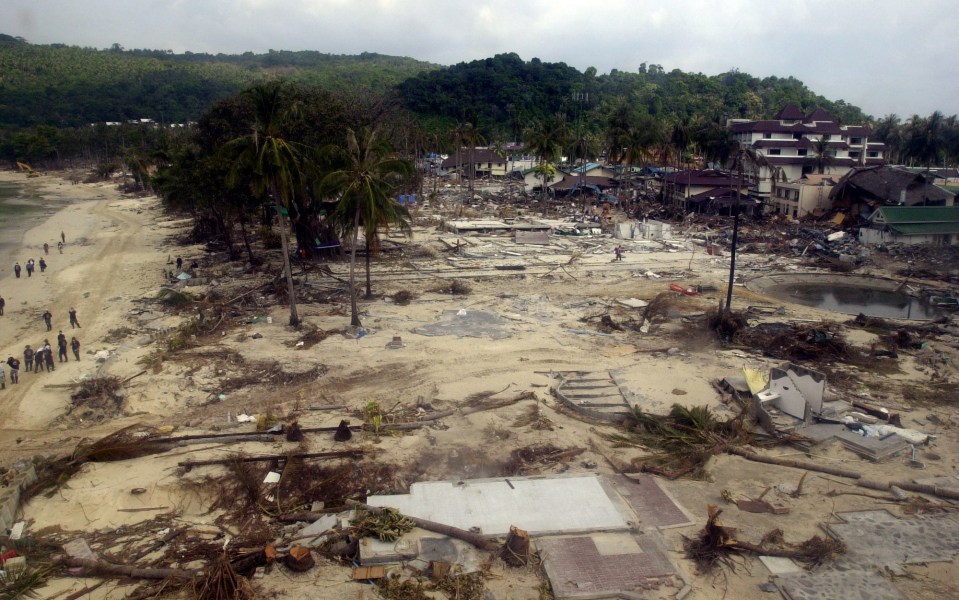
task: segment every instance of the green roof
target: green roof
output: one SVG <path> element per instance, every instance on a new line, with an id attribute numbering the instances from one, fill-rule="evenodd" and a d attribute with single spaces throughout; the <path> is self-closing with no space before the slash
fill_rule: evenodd
<path id="1" fill-rule="evenodd" d="M 902 235 L 920 235 L 959 234 L 959 206 L 936 207 L 916 206 L 884 206 L 877 209 L 882 218 L 873 217 L 873 222 L 885 224 L 889 230 Z"/>
<path id="2" fill-rule="evenodd" d="M 959 224 L 959 206 L 936 206 L 932 207 L 922 206 L 884 206 L 877 209 L 882 215 L 884 222 L 889 225 L 922 224 Z"/>
<path id="3" fill-rule="evenodd" d="M 959 221 L 952 223 L 918 223 L 896 224 L 888 224 L 888 228 L 895 233 L 905 235 L 918 235 L 959 234 Z"/>

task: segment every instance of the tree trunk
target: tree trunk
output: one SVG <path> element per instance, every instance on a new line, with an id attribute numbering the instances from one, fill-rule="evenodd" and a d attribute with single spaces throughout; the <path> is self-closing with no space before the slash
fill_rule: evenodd
<path id="1" fill-rule="evenodd" d="M 197 571 L 162 568 L 142 568 L 112 563 L 101 560 L 95 560 L 67 557 L 61 560 L 62 564 L 70 567 L 86 569 L 96 574 L 147 579 L 166 579 L 170 578 L 183 579 L 190 579 L 196 575 Z"/>
<path id="2" fill-rule="evenodd" d="M 249 237 L 249 233 L 246 227 L 246 219 L 242 218 L 240 221 L 240 226 L 242 234 L 244 245 L 248 255 L 249 260 L 251 264 L 255 264 L 254 254 L 253 253 Z"/>
<path id="3" fill-rule="evenodd" d="M 371 245 L 368 235 L 365 241 L 365 264 L 366 286 L 365 299 L 370 301 L 373 297 L 371 286 Z"/>
<path id="4" fill-rule="evenodd" d="M 297 312 L 295 295 L 292 276 L 292 270 L 290 261 L 288 235 L 288 227 L 287 220 L 282 211 L 283 209 L 274 192 L 274 198 L 280 224 L 280 229 L 281 243 L 283 255 L 284 273 L 287 283 L 287 289 L 289 298 L 290 312 L 290 317 L 289 324 L 293 327 L 299 327 L 300 321 Z"/>
<path id="5" fill-rule="evenodd" d="M 478 534 L 447 525 L 405 515 L 404 516 L 412 521 L 417 527 L 462 540 L 482 550 L 493 551 L 498 550 L 501 546 Z M 361 503 L 347 498 L 346 503 L 361 509 L 365 510 L 374 514 L 378 514 L 384 510 L 382 507 L 376 507 Z"/>
<path id="6" fill-rule="evenodd" d="M 227 245 L 230 258 L 231 261 L 237 259 L 237 254 L 233 242 L 231 227 L 226 221 L 220 211 L 214 208 L 213 213 L 217 221 L 219 228 L 223 235 Z"/>
<path id="7" fill-rule="evenodd" d="M 350 271 L 350 288 L 351 310 L 351 324 L 354 328 L 362 326 L 359 316 L 357 302 L 357 293 L 355 279 L 356 248 L 358 242 L 358 238 L 360 215 L 360 208 L 358 203 L 357 205 L 354 218 L 353 234 L 353 238 L 351 246 Z"/>

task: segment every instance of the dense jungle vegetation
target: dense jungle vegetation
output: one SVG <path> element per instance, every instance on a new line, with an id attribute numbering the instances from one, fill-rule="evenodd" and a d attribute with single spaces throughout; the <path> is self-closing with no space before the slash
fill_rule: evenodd
<path id="1" fill-rule="evenodd" d="M 959 158 L 959 125 L 954 115 L 869 117 L 855 106 L 821 97 L 793 77 L 757 78 L 736 70 L 713 76 L 644 64 L 635 72 L 615 71 L 600 75 L 593 67 L 581 72 L 566 64 L 523 59 L 514 53 L 443 67 L 407 58 L 368 54 L 341 56 L 310 52 L 271 51 L 265 54 L 215 55 L 113 47 L 106 49 L 82 48 L 60 44 L 38 45 L 0 33 L 0 161 L 24 161 L 42 168 L 80 164 L 124 164 L 131 152 L 164 154 L 191 139 L 189 128 L 145 127 L 128 122 L 145 117 L 165 125 L 197 122 L 218 102 L 264 82 L 281 80 L 305 90 L 323 90 L 344 105 L 377 104 L 404 130 L 392 141 L 407 154 L 425 150 L 448 152 L 466 145 L 487 145 L 500 149 L 509 141 L 533 140 L 532 132 L 548 132 L 557 155 L 685 164 L 694 156 L 724 164 L 734 150 L 725 122 L 730 118 L 770 118 L 789 101 L 808 111 L 820 106 L 845 123 L 870 125 L 879 139 L 887 143 L 889 162 L 928 165 L 954 164 Z"/>

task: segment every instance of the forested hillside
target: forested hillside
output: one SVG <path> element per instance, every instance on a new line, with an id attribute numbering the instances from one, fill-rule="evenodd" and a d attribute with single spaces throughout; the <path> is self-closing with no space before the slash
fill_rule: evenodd
<path id="1" fill-rule="evenodd" d="M 189 138 L 189 130 L 132 126 L 108 127 L 103 123 L 147 118 L 166 124 L 200 120 L 216 102 L 267 81 L 280 80 L 297 84 L 309 93 L 323 91 L 389 125 L 395 144 L 405 150 L 452 151 L 464 145 L 490 145 L 500 148 L 506 142 L 539 138 L 547 147 L 558 146 L 563 156 L 623 158 L 629 147 L 666 161 L 667 146 L 678 163 L 698 157 L 724 165 L 735 145 L 725 124 L 729 118 L 770 118 L 790 101 L 807 112 L 819 106 L 846 123 L 872 125 L 878 139 L 886 143 L 888 160 L 912 164 L 939 164 L 959 159 L 959 121 L 938 111 L 928 116 L 869 118 L 857 106 L 819 96 L 794 77 L 757 77 L 735 70 L 716 75 L 664 70 L 660 65 L 641 65 L 634 73 L 616 70 L 600 75 L 594 67 L 582 72 L 566 64 L 524 59 L 514 53 L 443 67 L 411 59 L 366 53 L 354 56 L 332 55 L 309 51 L 271 51 L 265 54 L 214 55 L 114 47 L 102 50 L 57 44 L 36 45 L 0 33 L 0 159 L 54 166 L 73 160 L 108 164 L 134 147 L 165 152 Z"/>
<path id="2" fill-rule="evenodd" d="M 813 93 L 802 82 L 791 77 L 759 79 L 737 71 L 711 76 L 674 70 L 667 73 L 659 65 L 643 66 L 635 73 L 614 70 L 600 76 L 592 67 L 583 73 L 563 63 L 545 63 L 535 58 L 527 62 L 512 52 L 419 74 L 400 84 L 399 89 L 409 108 L 427 120 L 448 125 L 457 122 L 471 122 L 486 136 L 504 134 L 515 136 L 527 122 L 562 113 L 571 123 L 579 120 L 587 131 L 599 131 L 608 115 L 624 102 L 636 115 L 647 115 L 663 122 L 703 121 L 724 123 L 726 118 L 770 118 L 788 101 L 807 109 L 822 107 L 847 123 L 862 123 L 866 117 L 859 108 L 840 101 L 833 102 Z"/>
<path id="3" fill-rule="evenodd" d="M 278 77 L 306 85 L 336 91 L 384 93 L 408 77 L 438 66 L 407 58 L 365 53 L 354 56 L 332 55 L 315 52 L 270 51 L 266 54 L 245 53 L 240 55 L 178 54 L 161 50 L 125 50 L 118 46 L 105 50 L 62 45 L 35 45 L 0 33 L 0 128 L 14 129 L 42 125 L 73 127 L 90 123 L 145 118 L 171 123 L 196 120 L 216 101 L 262 81 Z"/>

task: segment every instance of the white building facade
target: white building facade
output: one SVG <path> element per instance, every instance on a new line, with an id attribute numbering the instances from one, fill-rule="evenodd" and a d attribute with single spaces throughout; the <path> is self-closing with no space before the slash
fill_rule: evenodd
<path id="1" fill-rule="evenodd" d="M 804 175 L 820 172 L 839 178 L 853 167 L 885 164 L 885 144 L 870 139 L 871 131 L 863 125 L 840 125 L 836 119 L 819 107 L 806 116 L 795 104 L 788 104 L 771 120 L 750 121 L 746 120 L 729 120 L 728 125 L 740 147 L 752 149 L 755 153 L 762 156 L 769 165 L 759 167 L 754 195 L 767 202 L 767 206 L 775 206 L 772 202 L 776 196 L 775 189 L 783 182 L 796 182 Z"/>

